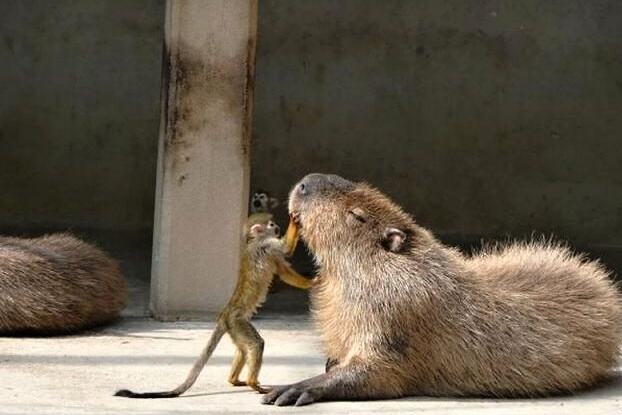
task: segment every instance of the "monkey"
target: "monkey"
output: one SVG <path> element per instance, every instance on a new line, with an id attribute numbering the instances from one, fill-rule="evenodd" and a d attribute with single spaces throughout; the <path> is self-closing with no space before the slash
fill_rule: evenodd
<path id="1" fill-rule="evenodd" d="M 118 263 L 102 250 L 68 233 L 57 233 L 34 238 L 0 237 L 0 335 L 26 334 L 49 335 L 67 334 L 108 323 L 116 319 L 125 306 L 127 299 L 127 286 Z"/>
<path id="2" fill-rule="evenodd" d="M 253 195 L 251 199 L 251 203 L 250 207 L 251 213 L 269 213 L 275 208 L 279 205 L 279 199 L 272 197 L 266 192 L 262 190 L 257 190 Z"/>
<path id="3" fill-rule="evenodd" d="M 309 174 L 294 186 L 289 196 L 290 237 L 303 239 L 319 265 L 319 282 L 311 291 L 311 310 L 331 365 L 326 373 L 289 385 L 275 386 L 262 399 L 263 404 L 286 405 L 306 405 L 317 401 L 383 399 L 417 395 L 455 397 L 536 397 L 570 393 L 595 385 L 608 376 L 617 364 L 622 337 L 622 297 L 608 270 L 598 262 L 574 253 L 565 245 L 545 239 L 506 243 L 467 255 L 455 248 L 444 245 L 387 196 L 368 184 L 353 182 L 336 175 Z"/>
<path id="4" fill-rule="evenodd" d="M 245 225 L 245 232 L 248 232 L 251 226 L 258 223 L 263 224 L 267 223 L 270 221 L 274 221 L 274 217 L 271 211 L 279 205 L 279 200 L 271 196 L 268 192 L 262 190 L 258 190 L 252 194 L 250 205 L 250 214 Z"/>
<path id="5" fill-rule="evenodd" d="M 170 398 L 179 396 L 189 389 L 194 383 L 224 334 L 228 333 L 236 347 L 236 351 L 228 381 L 235 386 L 248 386 L 260 393 L 265 393 L 269 390 L 259 385 L 258 377 L 262 364 L 264 341 L 249 320 L 264 302 L 275 273 L 285 282 L 297 288 L 308 289 L 313 285 L 314 281 L 298 274 L 285 259 L 283 243 L 279 238 L 280 228 L 271 220 L 267 224 L 252 224 L 247 235 L 247 242 L 242 258 L 238 280 L 233 295 L 218 317 L 216 327 L 207 344 L 196 361 L 185 381 L 174 390 L 162 392 L 136 393 L 126 390 L 119 390 L 114 396 L 137 398 Z M 246 363 L 248 367 L 248 381 L 240 381 L 238 376 Z"/>
<path id="6" fill-rule="evenodd" d="M 247 234 L 251 226 L 258 223 L 260 224 L 264 224 L 274 220 L 274 216 L 271 210 L 278 206 L 280 202 L 277 198 L 273 197 L 266 191 L 258 189 L 252 195 L 250 203 L 250 214 L 245 224 L 244 230 Z M 279 291 L 279 284 L 272 284 L 269 289 L 269 293 L 274 293 Z M 293 255 L 293 251 L 286 251 L 286 257 L 290 257 Z"/>

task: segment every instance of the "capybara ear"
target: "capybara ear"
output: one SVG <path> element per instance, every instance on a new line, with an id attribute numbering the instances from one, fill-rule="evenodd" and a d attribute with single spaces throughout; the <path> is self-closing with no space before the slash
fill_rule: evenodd
<path id="1" fill-rule="evenodd" d="M 384 232 L 383 237 L 382 244 L 384 248 L 390 251 L 395 253 L 400 252 L 403 248 L 405 244 L 407 237 L 406 233 L 399 229 L 394 227 L 387 227 Z"/>

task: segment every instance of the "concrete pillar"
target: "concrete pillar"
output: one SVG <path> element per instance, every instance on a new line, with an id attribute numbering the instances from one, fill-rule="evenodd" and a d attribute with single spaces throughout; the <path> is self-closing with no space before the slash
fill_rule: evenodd
<path id="1" fill-rule="evenodd" d="M 168 0 L 166 13 L 161 126 L 159 149 L 151 291 L 151 310 L 158 319 L 199 318 L 220 310 L 231 294 L 238 272 L 242 223 L 247 213 L 249 170 L 250 129 L 256 36 L 257 0 Z"/>

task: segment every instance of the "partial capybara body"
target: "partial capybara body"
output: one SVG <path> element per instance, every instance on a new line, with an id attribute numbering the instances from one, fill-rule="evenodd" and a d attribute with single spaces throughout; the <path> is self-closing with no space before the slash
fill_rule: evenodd
<path id="1" fill-rule="evenodd" d="M 26 333 L 31 334 L 57 334 L 74 332 L 78 330 L 99 325 L 115 319 L 126 304 L 127 290 L 125 281 L 121 273 L 118 263 L 101 250 L 69 234 L 52 234 L 37 238 L 24 238 L 0 237 L 0 334 Z"/>
<path id="2" fill-rule="evenodd" d="M 319 264 L 319 283 L 312 292 L 312 311 L 322 337 L 326 354 L 335 364 L 327 373 L 295 384 L 277 388 L 263 399 L 265 403 L 302 405 L 321 400 L 391 398 L 412 395 L 455 396 L 529 397 L 572 392 L 602 380 L 616 364 L 622 339 L 622 303 L 620 294 L 606 271 L 600 264 L 572 254 L 567 248 L 546 242 L 519 243 L 488 249 L 470 257 L 442 244 L 381 192 L 363 183 L 353 183 L 338 176 L 314 174 L 304 177 L 291 192 L 289 209 L 297 220 L 300 233 Z"/>

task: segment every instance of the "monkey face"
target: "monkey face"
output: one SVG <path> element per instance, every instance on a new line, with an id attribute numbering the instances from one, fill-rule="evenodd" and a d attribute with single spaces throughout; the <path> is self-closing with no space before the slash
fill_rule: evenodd
<path id="1" fill-rule="evenodd" d="M 267 212 L 268 208 L 268 197 L 266 193 L 262 192 L 255 192 L 252 197 L 251 202 L 251 212 L 256 213 Z"/>
<path id="2" fill-rule="evenodd" d="M 251 213 L 268 213 L 279 204 L 278 199 L 271 197 L 267 192 L 260 191 L 253 193 L 251 200 L 251 205 L 250 207 Z"/>
<path id="3" fill-rule="evenodd" d="M 373 255 L 380 251 L 400 254 L 408 248 L 410 237 L 414 232 L 414 221 L 386 196 L 365 183 L 354 183 L 337 175 L 311 174 L 306 176 L 295 185 L 290 194 L 289 203 L 289 210 L 300 231 L 302 237 L 313 252 L 321 257 L 337 251 L 350 252 L 354 249 L 359 254 Z"/>
<path id="4" fill-rule="evenodd" d="M 272 221 L 268 221 L 266 225 L 266 232 L 270 234 L 271 236 L 275 237 L 279 237 L 280 235 L 280 228 L 276 223 Z"/>
<path id="5" fill-rule="evenodd" d="M 250 228 L 249 233 L 249 238 L 266 238 L 270 237 L 277 238 L 280 236 L 280 227 L 276 223 L 272 221 L 268 221 L 267 223 L 263 224 L 255 224 Z"/>

